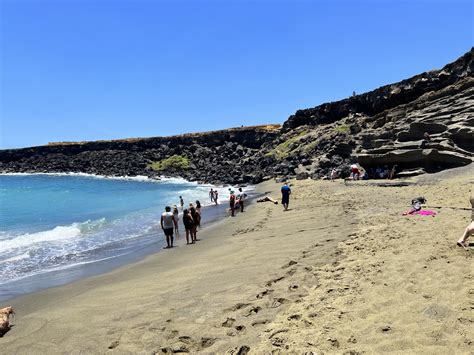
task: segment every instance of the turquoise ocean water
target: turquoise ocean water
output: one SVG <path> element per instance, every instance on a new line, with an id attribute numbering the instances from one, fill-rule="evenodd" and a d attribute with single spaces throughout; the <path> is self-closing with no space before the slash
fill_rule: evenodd
<path id="1" fill-rule="evenodd" d="M 56 273 L 86 265 L 91 265 L 146 249 L 160 250 L 163 245 L 163 238 L 159 223 L 160 215 L 166 205 L 179 204 L 179 198 L 181 194 L 187 204 L 199 199 L 203 205 L 210 204 L 208 193 L 212 186 L 193 183 L 178 179 L 165 179 L 158 181 L 152 181 L 145 178 L 125 179 L 115 179 L 76 175 L 17 174 L 19 175 L 0 175 L 0 300 L 2 291 L 22 280 L 33 281 L 37 278 L 50 278 Z M 226 198 L 226 189 L 220 188 L 221 196 Z"/>

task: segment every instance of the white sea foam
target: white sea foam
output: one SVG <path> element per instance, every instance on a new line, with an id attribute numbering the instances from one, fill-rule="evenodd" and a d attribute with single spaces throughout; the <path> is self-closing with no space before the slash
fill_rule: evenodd
<path id="1" fill-rule="evenodd" d="M 99 179 L 120 180 L 125 180 L 147 182 L 158 182 L 163 180 L 162 178 L 158 179 L 149 178 L 149 177 L 140 175 L 134 176 L 112 176 L 91 174 L 87 173 L 75 172 L 65 172 L 63 173 L 0 173 L 0 176 L 4 175 L 5 176 L 65 176 L 82 177 Z M 182 179 L 183 182 L 187 180 Z"/>
<path id="2" fill-rule="evenodd" d="M 0 264 L 3 263 L 18 261 L 29 258 L 30 257 L 29 253 L 21 253 L 23 254 L 16 255 L 7 259 L 0 261 Z"/>
<path id="3" fill-rule="evenodd" d="M 0 241 L 0 250 L 5 251 L 16 249 L 24 247 L 28 247 L 32 245 L 41 243 L 62 241 L 71 239 L 79 237 L 81 235 L 81 231 L 80 224 L 74 223 L 69 226 L 58 226 L 50 230 L 43 231 L 34 233 L 26 233 L 15 237 L 11 239 L 5 240 Z"/>
<path id="4" fill-rule="evenodd" d="M 57 226 L 52 229 L 33 233 L 28 233 L 13 235 L 5 231 L 1 231 L 0 234 L 3 238 L 0 238 L 0 251 L 4 252 L 15 249 L 29 247 L 35 244 L 53 242 L 59 242 L 69 240 L 97 231 L 105 226 L 108 222 L 105 217 L 97 220 L 90 220 L 80 223 L 73 223 L 67 226 Z"/>

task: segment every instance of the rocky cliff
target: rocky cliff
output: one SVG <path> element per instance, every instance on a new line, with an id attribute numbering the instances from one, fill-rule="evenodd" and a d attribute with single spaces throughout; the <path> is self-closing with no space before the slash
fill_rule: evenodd
<path id="1" fill-rule="evenodd" d="M 473 59 L 474 49 L 471 50 L 454 62 L 447 65 L 440 70 L 435 70 L 421 74 L 394 84 L 384 86 L 373 91 L 335 102 L 323 104 L 314 108 L 298 111 L 284 123 L 280 137 L 276 139 L 274 145 L 265 147 L 259 152 L 261 161 L 270 158 L 274 161 L 266 165 L 265 175 L 298 175 L 302 177 L 309 176 L 315 178 L 326 176 L 333 167 L 339 168 L 342 175 L 347 174 L 351 163 L 358 162 L 366 169 L 377 167 L 398 165 L 398 169 L 406 175 L 427 172 L 432 172 L 469 164 L 473 161 L 474 145 L 474 68 Z M 426 131 L 430 136 L 431 140 L 425 144 L 421 144 Z"/>
<path id="2" fill-rule="evenodd" d="M 257 154 L 262 147 L 271 142 L 279 135 L 280 125 L 246 127 L 208 132 L 165 137 L 142 138 L 106 141 L 86 142 L 70 142 L 52 143 L 48 145 L 21 149 L 0 150 L 0 172 L 81 172 L 93 174 L 115 176 L 131 176 L 142 175 L 157 177 L 162 175 L 173 176 L 180 176 L 193 181 L 213 182 L 219 184 L 232 182 L 241 183 L 259 181 L 264 177 L 245 161 Z M 180 159 L 169 160 L 172 156 Z"/>
<path id="3" fill-rule="evenodd" d="M 124 140 L 49 144 L 45 146 L 0 151 L 0 172 L 82 172 L 106 175 L 182 176 L 187 179 L 217 183 L 256 183 L 268 176 L 324 177 L 334 167 L 338 167 L 343 174 L 347 172 L 349 164 L 357 161 L 366 168 L 395 164 L 405 173 L 431 172 L 472 163 L 474 151 L 474 48 L 465 55 L 441 69 L 426 72 L 395 84 L 387 85 L 370 92 L 296 112 L 282 126 L 276 125 L 246 127 L 210 132 L 167 137 L 141 138 Z M 421 143 L 425 133 L 430 134 L 430 141 Z"/>

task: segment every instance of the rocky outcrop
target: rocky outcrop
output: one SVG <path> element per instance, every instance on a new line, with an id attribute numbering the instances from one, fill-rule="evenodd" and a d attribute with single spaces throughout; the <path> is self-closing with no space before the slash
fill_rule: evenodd
<path id="1" fill-rule="evenodd" d="M 287 132 L 297 127 L 304 125 L 311 125 L 326 124 L 335 122 L 349 116 L 350 114 L 357 113 L 369 116 L 374 116 L 383 112 L 411 102 L 427 93 L 437 91 L 454 84 L 459 81 L 467 77 L 472 77 L 474 70 L 473 55 L 474 49 L 471 50 L 454 62 L 447 65 L 440 70 L 435 70 L 423 73 L 397 83 L 384 86 L 372 91 L 336 102 L 326 103 L 311 109 L 299 110 L 286 121 L 283 126 L 283 131 Z"/>
<path id="2" fill-rule="evenodd" d="M 273 140 L 279 133 L 280 125 L 250 127 L 238 128 L 202 133 L 179 135 L 179 136 L 92 142 L 64 142 L 29 148 L 0 151 L 0 172 L 80 172 L 112 176 L 131 176 L 142 175 L 157 177 L 162 175 L 182 177 L 192 181 L 198 181 L 219 183 L 244 183 L 262 181 L 262 173 L 246 162 L 260 150 L 263 145 Z M 158 171 L 153 170 L 149 165 L 174 155 L 186 157 L 190 165 L 184 170 L 177 171 L 172 168 Z"/>
<path id="3" fill-rule="evenodd" d="M 327 176 L 332 168 L 338 168 L 342 176 L 348 175 L 350 163 L 358 162 L 366 169 L 388 166 L 398 165 L 399 171 L 424 172 L 432 172 L 469 164 L 473 161 L 474 145 L 474 104 L 473 49 L 467 53 L 441 70 L 424 73 L 396 84 L 388 85 L 367 93 L 336 102 L 326 104 L 310 109 L 298 111 L 285 122 L 282 129 L 282 136 L 276 141 L 278 145 L 265 153 L 277 157 L 278 163 L 266 173 L 272 175 L 293 174 L 299 177 L 309 176 L 316 178 Z M 430 134 L 430 142 L 423 142 L 424 133 Z M 280 142 L 291 142 L 282 151 Z"/>
<path id="4" fill-rule="evenodd" d="M 37 147 L 0 151 L 0 172 L 82 172 L 105 175 L 145 175 L 153 177 L 161 175 L 180 176 L 189 180 L 217 183 L 255 183 L 272 176 L 293 176 L 299 179 L 327 177 L 331 169 L 338 168 L 342 176 L 348 174 L 350 163 L 358 162 L 367 169 L 382 166 L 397 166 L 406 176 L 466 165 L 472 163 L 474 151 L 474 80 L 473 48 L 467 54 L 440 70 L 430 71 L 400 82 L 382 87 L 367 93 L 297 112 L 284 123 L 282 128 L 278 125 L 247 127 L 177 136 L 107 141 L 70 143 L 66 142 Z M 181 164 L 163 164 L 170 157 Z M 429 133 L 430 141 L 423 141 L 425 133 Z M 159 172 L 152 169 L 159 166 Z"/>

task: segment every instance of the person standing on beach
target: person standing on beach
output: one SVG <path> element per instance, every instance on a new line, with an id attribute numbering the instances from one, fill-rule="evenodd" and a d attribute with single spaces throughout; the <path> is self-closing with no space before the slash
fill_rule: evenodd
<path id="1" fill-rule="evenodd" d="M 289 203 L 289 199 L 291 192 L 291 190 L 287 183 L 286 183 L 282 186 L 281 190 L 282 198 L 282 204 L 284 208 L 284 212 L 288 210 Z"/>
<path id="2" fill-rule="evenodd" d="M 178 229 L 179 215 L 178 207 L 175 204 L 173 207 L 173 214 L 175 221 L 175 232 L 178 233 Z"/>
<path id="3" fill-rule="evenodd" d="M 184 201 L 182 197 L 183 196 L 179 196 L 180 200 L 180 204 L 182 211 L 184 206 Z"/>
<path id="4" fill-rule="evenodd" d="M 214 190 L 211 188 L 209 194 L 211 203 L 212 202 L 214 202 Z"/>
<path id="5" fill-rule="evenodd" d="M 216 190 L 214 190 L 214 201 L 217 206 L 218 203 L 218 191 Z"/>
<path id="6" fill-rule="evenodd" d="M 198 240 L 197 237 L 197 228 L 200 224 L 200 216 L 198 212 L 196 210 L 192 203 L 190 203 L 190 209 L 189 207 L 190 214 L 193 220 L 192 236 L 193 242 L 193 243 Z"/>
<path id="7" fill-rule="evenodd" d="M 175 226 L 175 221 L 173 213 L 172 214 L 171 209 L 169 206 L 165 206 L 165 211 L 161 216 L 160 224 L 166 237 L 167 247 L 165 248 L 173 248 L 173 233 Z"/>
<path id="8" fill-rule="evenodd" d="M 240 209 L 243 214 L 244 211 L 244 201 L 247 195 L 244 193 L 243 192 L 242 188 L 239 188 L 240 196 L 239 194 Z"/>
<path id="9" fill-rule="evenodd" d="M 230 207 L 231 215 L 233 217 L 235 217 L 235 205 L 236 197 L 234 193 L 235 192 L 231 190 L 230 193 L 229 203 Z"/>
<path id="10" fill-rule="evenodd" d="M 194 243 L 193 231 L 194 227 L 194 221 L 188 209 L 183 210 L 183 223 L 185 228 L 186 234 L 186 240 L 187 244 L 192 244 Z M 191 243 L 189 241 L 189 236 L 191 236 Z"/>
<path id="11" fill-rule="evenodd" d="M 202 215 L 201 209 L 201 205 L 199 200 L 196 200 L 196 211 L 198 215 L 198 222 L 197 226 L 200 227 L 202 226 L 200 224 Z"/>

